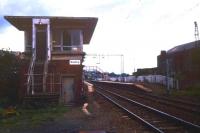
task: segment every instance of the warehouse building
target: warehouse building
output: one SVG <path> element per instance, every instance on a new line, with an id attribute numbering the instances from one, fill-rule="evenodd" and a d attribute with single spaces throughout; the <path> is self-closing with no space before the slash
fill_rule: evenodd
<path id="1" fill-rule="evenodd" d="M 170 77 L 178 81 L 179 88 L 186 88 L 191 86 L 198 85 L 200 82 L 200 41 L 196 41 L 192 42 L 180 45 L 173 48 L 167 51 L 161 51 L 161 53 L 157 58 L 157 73 L 163 75 Z"/>

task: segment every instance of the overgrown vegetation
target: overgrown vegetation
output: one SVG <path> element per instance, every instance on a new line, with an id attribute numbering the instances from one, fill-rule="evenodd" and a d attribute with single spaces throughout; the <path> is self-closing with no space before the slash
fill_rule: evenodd
<path id="1" fill-rule="evenodd" d="M 68 111 L 68 108 L 64 106 L 54 106 L 56 107 L 52 107 L 37 109 L 21 109 L 21 108 L 16 110 L 16 112 L 17 112 L 15 116 L 5 118 L 1 119 L 0 120 L 0 129 L 1 129 L 3 130 L 6 129 L 26 129 L 35 127 L 50 121 L 53 121 L 60 118 L 61 117 Z M 0 130 L 0 133 L 2 131 Z"/>
<path id="2" fill-rule="evenodd" d="M 196 85 L 196 86 L 191 87 L 181 90 L 177 91 L 173 91 L 172 94 L 172 95 L 177 96 L 183 96 L 192 97 L 200 100 L 200 85 Z"/>
<path id="3" fill-rule="evenodd" d="M 16 55 L 17 54 L 8 50 L 2 50 L 4 49 L 0 50 L 0 107 L 5 106 L 12 105 L 10 104 L 15 104 L 17 100 L 17 91 L 19 87 L 19 72 L 21 61 L 21 59 Z"/>
<path id="4" fill-rule="evenodd" d="M 195 85 L 191 87 L 183 89 L 174 89 L 170 88 L 170 94 L 167 95 L 173 97 L 175 98 L 180 97 L 185 98 L 185 97 L 190 99 L 194 99 L 196 101 L 200 101 L 200 84 L 196 84 L 198 85 Z M 144 85 L 144 86 L 152 89 L 153 90 L 155 94 L 160 95 L 164 95 L 162 94 L 166 95 L 166 91 L 167 89 L 166 87 L 162 85 L 156 84 L 143 83 L 142 85 Z"/>

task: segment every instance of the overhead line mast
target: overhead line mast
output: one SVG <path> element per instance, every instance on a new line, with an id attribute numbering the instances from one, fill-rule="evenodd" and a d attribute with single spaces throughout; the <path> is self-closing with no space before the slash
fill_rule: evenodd
<path id="1" fill-rule="evenodd" d="M 195 35 L 194 33 L 195 37 L 195 41 L 198 41 L 199 39 L 199 34 L 198 25 L 196 21 L 194 22 L 195 28 Z"/>
<path id="2" fill-rule="evenodd" d="M 106 57 L 104 56 L 111 57 L 113 56 L 114 57 L 120 57 L 121 59 L 121 74 L 125 73 L 124 72 L 124 55 L 122 54 L 86 54 L 86 56 L 96 56 L 100 58 L 101 57 Z"/>

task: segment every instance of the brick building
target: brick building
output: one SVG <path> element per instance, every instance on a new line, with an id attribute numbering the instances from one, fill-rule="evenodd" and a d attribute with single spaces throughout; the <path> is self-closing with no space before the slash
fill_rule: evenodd
<path id="1" fill-rule="evenodd" d="M 23 98 L 29 96 L 37 96 L 44 97 L 48 95 L 57 95 L 59 98 L 59 102 L 66 103 L 79 100 L 82 94 L 83 90 L 82 91 L 83 86 L 82 81 L 83 66 L 82 64 L 84 55 L 83 48 L 83 44 L 89 44 L 95 28 L 98 18 L 78 17 L 58 17 L 36 16 L 5 16 L 5 19 L 11 23 L 14 26 L 21 31 L 24 31 L 25 41 L 24 62 L 23 66 L 21 70 L 21 88 L 19 92 L 20 97 Z"/>
<path id="2" fill-rule="evenodd" d="M 196 41 L 192 42 L 180 45 L 173 48 L 167 51 L 161 51 L 161 53 L 157 58 L 157 70 L 158 74 L 165 75 L 173 78 L 178 80 L 180 89 L 181 88 L 186 88 L 200 83 L 200 41 Z"/>

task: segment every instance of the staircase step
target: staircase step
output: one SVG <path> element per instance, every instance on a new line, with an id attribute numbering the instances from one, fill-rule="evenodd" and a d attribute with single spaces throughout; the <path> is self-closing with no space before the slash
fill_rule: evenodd
<path id="1" fill-rule="evenodd" d="M 36 106 L 40 107 L 54 104 L 58 104 L 59 100 L 59 94 L 57 93 L 36 93 L 38 94 L 30 95 L 25 96 L 23 101 L 25 105 Z"/>
<path id="2" fill-rule="evenodd" d="M 38 60 L 35 62 L 35 65 L 44 65 L 44 61 Z"/>

